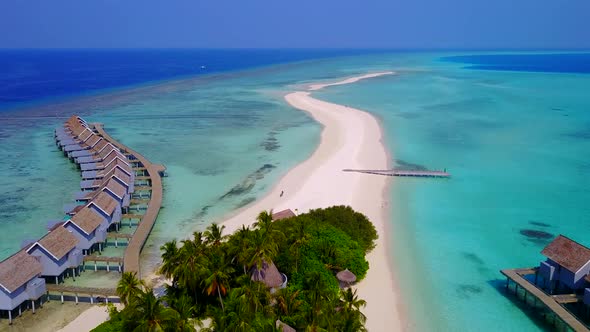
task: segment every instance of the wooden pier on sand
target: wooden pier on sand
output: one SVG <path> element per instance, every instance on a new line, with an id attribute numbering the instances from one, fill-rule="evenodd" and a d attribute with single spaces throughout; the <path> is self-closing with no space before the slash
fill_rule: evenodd
<path id="1" fill-rule="evenodd" d="M 348 172 L 356 172 L 360 173 L 380 175 L 387 176 L 410 177 L 420 177 L 443 178 L 450 178 L 451 174 L 445 171 L 430 171 L 408 170 L 400 170 L 396 169 L 386 170 L 374 170 L 352 169 L 344 169 L 341 171 Z"/>
<path id="2" fill-rule="evenodd" d="M 537 269 L 533 268 L 528 268 L 524 269 L 507 269 L 499 271 L 507 278 L 506 283 L 506 287 L 507 291 L 513 291 L 517 298 L 523 300 L 525 304 L 529 305 L 536 309 L 541 309 L 543 317 L 559 331 L 572 331 L 589 332 L 588 327 L 574 316 L 571 312 L 566 309 L 562 304 L 578 302 L 580 298 L 574 294 L 550 295 L 546 293 L 525 278 L 525 276 L 534 274 L 537 279 Z M 510 286 L 514 283 L 514 287 Z"/>
<path id="3" fill-rule="evenodd" d="M 104 138 L 120 149 L 126 154 L 131 155 L 143 165 L 142 170 L 147 178 L 151 183 L 151 195 L 147 202 L 148 207 L 132 237 L 125 251 L 123 262 L 124 272 L 132 272 L 136 273 L 138 278 L 141 278 L 140 263 L 140 253 L 154 225 L 161 207 L 163 191 L 162 184 L 161 175 L 165 170 L 165 166 L 153 164 L 143 156 L 130 148 L 115 140 L 103 130 L 102 124 L 96 123 L 94 126 L 95 130 Z"/>

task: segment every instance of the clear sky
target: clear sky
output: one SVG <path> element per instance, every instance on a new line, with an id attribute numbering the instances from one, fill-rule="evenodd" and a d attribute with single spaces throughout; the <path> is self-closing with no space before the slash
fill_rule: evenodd
<path id="1" fill-rule="evenodd" d="M 323 0 L 50 0 L 2 0 L 0 4 L 0 48 L 32 48 L 166 48 L 173 47 L 196 48 L 222 48 L 226 47 L 249 48 L 269 47 L 274 48 L 545 48 L 590 48 L 590 0 Z"/>

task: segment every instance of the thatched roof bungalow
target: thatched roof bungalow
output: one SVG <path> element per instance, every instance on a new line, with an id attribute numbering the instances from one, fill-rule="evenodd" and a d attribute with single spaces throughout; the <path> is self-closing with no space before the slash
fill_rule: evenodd
<path id="1" fill-rule="evenodd" d="M 356 282 L 357 277 L 352 272 L 347 269 L 341 271 L 336 274 L 337 279 L 339 280 L 340 286 L 341 288 L 345 288 L 348 287 L 355 282 Z"/>
<path id="2" fill-rule="evenodd" d="M 275 221 L 288 218 L 295 217 L 296 215 L 293 211 L 289 209 L 286 209 L 275 213 L 274 211 L 272 214 L 272 220 Z"/>
<path id="3" fill-rule="evenodd" d="M 259 270 L 256 265 L 252 267 L 250 272 L 251 280 L 263 282 L 268 288 L 271 288 L 271 294 L 274 290 L 286 287 L 287 282 L 287 278 L 285 274 L 280 273 L 278 269 L 272 261 L 269 265 L 266 261 L 263 261 L 261 268 Z"/>

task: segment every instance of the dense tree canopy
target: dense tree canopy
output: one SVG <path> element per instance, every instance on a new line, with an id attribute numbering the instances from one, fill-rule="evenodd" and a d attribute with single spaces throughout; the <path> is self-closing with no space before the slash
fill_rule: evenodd
<path id="1" fill-rule="evenodd" d="M 348 269 L 356 275 L 358 280 L 363 279 L 369 267 L 364 255 L 374 247 L 377 233 L 370 221 L 363 215 L 344 205 L 314 210 L 309 213 L 273 222 L 271 212 L 261 212 L 253 228 L 243 227 L 230 236 L 223 234 L 224 226 L 210 225 L 203 233 L 195 232 L 191 238 L 180 242 L 172 241 L 162 245 L 162 262 L 160 273 L 171 280 L 164 298 L 156 298 L 151 290 L 129 273 L 124 273 L 116 291 L 127 306 L 121 311 L 112 310 L 110 321 L 98 327 L 95 331 L 194 331 L 204 318 L 210 318 L 210 323 L 204 331 L 276 331 L 278 320 L 300 331 L 364 331 L 364 316 L 360 310 L 365 304 L 351 288 L 341 290 L 335 276 L 338 271 Z M 269 267 L 274 266 L 288 279 L 287 288 L 269 288 L 266 278 L 273 273 Z"/>

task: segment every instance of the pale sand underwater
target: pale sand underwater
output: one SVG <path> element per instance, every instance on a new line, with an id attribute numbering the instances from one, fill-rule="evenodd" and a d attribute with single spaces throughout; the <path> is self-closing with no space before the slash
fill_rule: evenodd
<path id="1" fill-rule="evenodd" d="M 379 237 L 374 250 L 367 255 L 370 267 L 365 279 L 356 285 L 359 297 L 367 301 L 367 305 L 362 311 L 367 317 L 366 327 L 371 331 L 396 331 L 403 330 L 401 306 L 388 251 L 389 206 L 387 200 L 391 178 L 350 172 L 342 172 L 344 168 L 359 169 L 375 168 L 380 169 L 389 168 L 391 159 L 383 143 L 383 132 L 376 118 L 364 111 L 315 99 L 306 91 L 299 91 L 285 95 L 285 100 L 295 108 L 305 111 L 323 126 L 320 143 L 310 158 L 295 167 L 282 177 L 265 197 L 242 209 L 222 223 L 226 226 L 225 233 L 232 233 L 244 225 L 252 225 L 260 212 L 264 210 L 275 210 L 290 209 L 298 213 L 303 213 L 316 208 L 322 208 L 337 205 L 348 205 L 367 216 L 376 227 Z M 73 322 L 77 331 L 90 330 L 106 318 L 101 310 L 91 309 L 84 313 L 93 318 Z M 353 83 L 363 79 L 393 74 L 393 72 L 381 72 L 346 79 L 335 83 L 309 85 L 309 91 L 315 91 L 328 86 Z M 153 274 L 148 280 L 155 279 Z M 73 324 L 65 329 L 73 328 Z"/>

